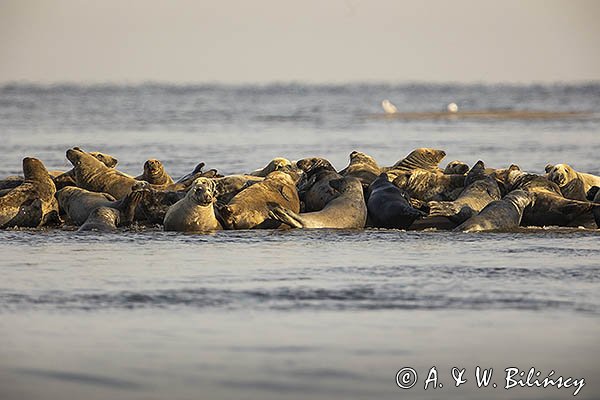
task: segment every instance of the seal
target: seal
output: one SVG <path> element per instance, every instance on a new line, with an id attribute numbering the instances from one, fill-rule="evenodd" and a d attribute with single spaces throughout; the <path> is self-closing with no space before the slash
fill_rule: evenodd
<path id="1" fill-rule="evenodd" d="M 338 173 L 343 176 L 354 177 L 359 178 L 365 189 L 379 176 L 381 169 L 377 163 L 372 157 L 357 151 L 350 152 L 350 160 L 349 165 Z"/>
<path id="2" fill-rule="evenodd" d="M 184 198 L 187 192 L 179 191 L 180 192 L 158 190 L 154 189 L 150 185 L 142 186 L 144 185 L 134 186 L 132 194 L 137 194 L 141 197 L 135 212 L 135 221 L 142 222 L 146 224 L 162 224 L 169 208 L 180 200 Z"/>
<path id="3" fill-rule="evenodd" d="M 129 224 L 133 222 L 136 208 L 141 199 L 141 193 L 132 192 L 122 199 L 117 201 L 112 195 L 104 193 L 93 192 L 73 186 L 67 186 L 56 193 L 61 212 L 67 216 L 67 220 L 78 226 L 83 225 L 94 210 L 99 207 L 103 207 L 114 208 L 120 212 L 120 222 Z"/>
<path id="4" fill-rule="evenodd" d="M 487 205 L 494 200 L 499 200 L 501 197 L 500 189 L 495 179 L 485 173 L 485 165 L 480 159 L 470 170 L 465 179 L 465 188 L 454 202 L 444 202 L 432 201 L 428 203 L 430 216 L 442 216 L 447 217 L 456 223 L 460 224 L 478 213 Z"/>
<path id="5" fill-rule="evenodd" d="M 109 232 L 116 231 L 120 223 L 120 212 L 116 209 L 108 207 L 98 207 L 93 210 L 83 224 L 79 227 L 78 232 L 89 231 L 94 231 Z"/>
<path id="6" fill-rule="evenodd" d="M 549 180 L 557 184 L 561 188 L 568 184 L 573 180 L 578 179 L 582 181 L 585 194 L 590 190 L 592 186 L 600 186 L 600 177 L 595 175 L 579 172 L 575 170 L 568 164 L 558 164 L 551 167 L 547 164 L 546 169 L 549 170 L 548 175 Z"/>
<path id="7" fill-rule="evenodd" d="M 292 212 L 299 213 L 300 209 L 300 203 L 298 193 L 296 187 L 296 181 L 288 172 L 276 171 L 271 173 L 262 181 L 254 184 L 241 191 L 230 200 L 229 204 L 218 209 L 224 225 L 228 229 L 277 228 L 282 224 L 278 221 L 270 219 L 269 214 L 269 203 L 275 203 Z"/>
<path id="8" fill-rule="evenodd" d="M 525 173 L 519 169 L 512 168 L 509 173 L 507 179 L 507 185 L 510 190 L 521 189 L 534 195 L 534 200 L 524 211 L 521 225 L 526 226 L 582 226 L 595 228 L 594 213 L 598 208 L 598 204 L 586 201 L 581 201 L 564 198 L 559 187 L 559 186 L 545 177 L 534 174 Z"/>
<path id="9" fill-rule="evenodd" d="M 426 214 L 414 208 L 410 204 L 410 197 L 403 191 L 390 182 L 386 173 L 382 173 L 369 187 L 369 197 L 367 205 L 370 223 L 373 227 L 401 229 L 408 229 L 413 223 L 417 219 L 426 215 Z"/>
<path id="10" fill-rule="evenodd" d="M 22 184 L 12 189 L 0 198 L 0 228 L 19 227 L 39 227 L 51 222 L 55 222 L 59 221 L 59 212 L 58 203 L 55 197 L 56 188 L 47 170 L 41 161 L 35 158 L 25 157 L 22 162 L 23 166 L 24 180 Z"/>
<path id="11" fill-rule="evenodd" d="M 302 180 L 298 185 L 299 196 L 305 212 L 320 211 L 332 200 L 340 194 L 330 186 L 329 182 L 342 177 L 335 169 L 328 160 L 321 158 L 306 158 L 301 160 L 297 161 L 296 165 L 304 172 Z"/>
<path id="12" fill-rule="evenodd" d="M 261 169 L 259 169 L 249 173 L 248 175 L 260 177 L 265 177 L 272 172 L 281 170 L 287 167 L 292 167 L 292 163 L 288 160 L 284 158 L 278 157 L 270 161 L 269 164 Z"/>
<path id="13" fill-rule="evenodd" d="M 465 163 L 459 160 L 455 160 L 450 162 L 446 165 L 446 166 L 443 172 L 445 174 L 451 175 L 453 174 L 462 175 L 466 174 L 469 170 L 469 166 Z"/>
<path id="14" fill-rule="evenodd" d="M 67 157 L 74 167 L 75 178 L 77 186 L 91 191 L 110 194 L 117 199 L 121 199 L 130 193 L 133 187 L 138 181 L 131 177 L 107 166 L 93 156 L 77 148 L 67 150 Z"/>
<path id="15" fill-rule="evenodd" d="M 298 213 L 285 209 L 277 204 L 270 205 L 269 216 L 274 219 L 286 224 L 293 228 L 316 228 L 339 229 L 359 229 L 364 228 L 367 218 L 367 210 L 365 203 L 362 184 L 357 178 L 351 177 L 330 180 L 328 183 L 339 195 L 329 202 L 322 210 L 318 211 L 298 214 Z"/>
<path id="16" fill-rule="evenodd" d="M 141 174 L 134 179 L 141 181 L 145 181 L 153 185 L 160 186 L 166 186 L 174 184 L 173 179 L 166 172 L 164 166 L 160 160 L 154 159 L 149 159 L 144 163 L 142 176 Z"/>
<path id="17" fill-rule="evenodd" d="M 75 174 L 73 169 L 68 171 L 52 177 L 56 186 L 57 190 L 59 190 L 67 186 L 77 186 L 75 179 Z M 114 168 L 118 164 L 118 160 L 114 157 L 110 155 L 99 152 L 89 152 L 89 154 L 96 158 L 109 168 Z"/>
<path id="18" fill-rule="evenodd" d="M 416 169 L 420 169 L 435 173 L 443 173 L 439 167 L 439 164 L 446 155 L 445 151 L 431 148 L 419 148 L 412 151 L 404 158 L 398 161 L 392 166 L 384 169 L 387 171 L 400 171 L 409 172 Z"/>
<path id="19" fill-rule="evenodd" d="M 593 186 L 588 192 L 588 200 L 597 204 L 600 204 L 600 187 L 598 186 Z M 600 230 L 600 207 L 593 208 L 593 212 L 594 218 L 597 226 Z"/>
<path id="20" fill-rule="evenodd" d="M 524 210 L 532 202 L 534 197 L 532 194 L 520 189 L 511 192 L 500 200 L 493 201 L 483 208 L 479 214 L 470 218 L 453 230 L 457 231 L 470 232 L 496 230 L 509 230 L 518 228 L 521 222 Z"/>
<path id="21" fill-rule="evenodd" d="M 423 202 L 436 201 L 455 201 L 464 188 L 465 176 L 456 174 L 449 175 L 432 172 L 421 169 L 417 169 L 409 172 L 403 172 L 397 175 L 388 173 L 388 177 L 393 179 L 393 184 L 399 188 L 407 192 L 411 198 L 419 200 Z"/>
<path id="22" fill-rule="evenodd" d="M 198 178 L 187 193 L 185 197 L 170 207 L 165 215 L 164 226 L 164 231 L 199 232 L 221 230 L 222 226 L 215 216 L 214 204 L 216 200 L 215 193 L 215 184 L 210 178 Z"/>

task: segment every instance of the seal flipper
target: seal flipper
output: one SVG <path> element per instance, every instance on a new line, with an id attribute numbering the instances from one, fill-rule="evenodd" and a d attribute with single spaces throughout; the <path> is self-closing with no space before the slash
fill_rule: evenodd
<path id="1" fill-rule="evenodd" d="M 287 210 L 278 204 L 274 203 L 268 203 L 269 211 L 269 217 L 273 219 L 288 225 L 293 228 L 302 228 L 303 226 L 299 219 L 299 215 L 290 210 Z"/>

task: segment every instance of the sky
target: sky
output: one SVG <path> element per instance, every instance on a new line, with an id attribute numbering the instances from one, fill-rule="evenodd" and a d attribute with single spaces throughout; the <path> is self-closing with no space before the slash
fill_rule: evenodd
<path id="1" fill-rule="evenodd" d="M 183 83 L 218 82 L 229 83 L 308 82 L 320 83 L 364 82 L 482 82 L 486 83 L 575 82 L 600 80 L 600 0 L 506 0 L 498 1 L 476 0 L 300 0 L 28 0 L 0 0 L 0 82 L 24 81 L 46 83 L 68 82 L 85 83 L 136 83 L 148 81 Z"/>

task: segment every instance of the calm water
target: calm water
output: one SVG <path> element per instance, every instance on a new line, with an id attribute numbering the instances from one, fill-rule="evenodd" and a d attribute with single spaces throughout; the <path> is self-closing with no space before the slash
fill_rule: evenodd
<path id="1" fill-rule="evenodd" d="M 600 325 L 600 231 L 577 229 L 525 229 L 518 233 L 466 234 L 380 230 L 354 231 L 241 231 L 202 235 L 125 231 L 114 234 L 80 234 L 70 231 L 0 231 L 0 398 L 5 399 L 303 399 L 490 398 L 563 399 L 572 397 L 575 388 L 504 388 L 505 367 L 536 368 L 542 380 L 554 369 L 554 377 L 586 378 L 577 398 L 600 399 L 599 329 Z M 365 151 L 385 166 L 422 146 L 446 149 L 448 161 L 456 158 L 471 163 L 481 159 L 494 168 L 516 163 L 526 170 L 541 172 L 547 163 L 567 162 L 584 171 L 600 173 L 600 85 L 503 87 L 486 86 L 370 85 L 330 86 L 277 85 L 263 86 L 37 86 L 15 85 L 0 87 L 0 176 L 19 173 L 23 156 L 39 156 L 50 169 L 69 169 L 64 153 L 72 145 L 116 155 L 124 172 L 138 175 L 146 158 L 160 158 L 174 177 L 189 172 L 200 160 L 224 173 L 245 172 L 262 166 L 277 155 L 293 159 L 317 155 L 326 157 L 342 169 L 351 150 Z M 383 98 L 389 98 L 404 111 L 438 111 L 454 100 L 463 109 L 522 109 L 590 112 L 592 117 L 551 121 L 482 121 L 474 120 L 406 121 L 372 118 Z M 416 370 L 420 380 L 411 390 L 402 390 L 395 384 L 396 371 L 408 365 Z M 498 387 L 476 388 L 475 367 L 494 368 L 493 379 Z M 423 390 L 424 380 L 435 365 L 444 388 Z M 455 389 L 450 372 L 452 367 L 466 368 L 467 383 Z"/>

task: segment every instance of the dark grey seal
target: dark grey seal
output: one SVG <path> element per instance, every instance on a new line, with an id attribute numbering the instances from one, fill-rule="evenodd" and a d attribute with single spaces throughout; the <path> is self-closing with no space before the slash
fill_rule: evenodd
<path id="1" fill-rule="evenodd" d="M 400 189 L 388 181 L 387 174 L 383 173 L 369 186 L 369 197 L 367 205 L 370 223 L 374 227 L 404 229 L 408 229 L 416 219 L 426 215 L 422 212 L 414 208 L 410 204 L 410 198 Z"/>

